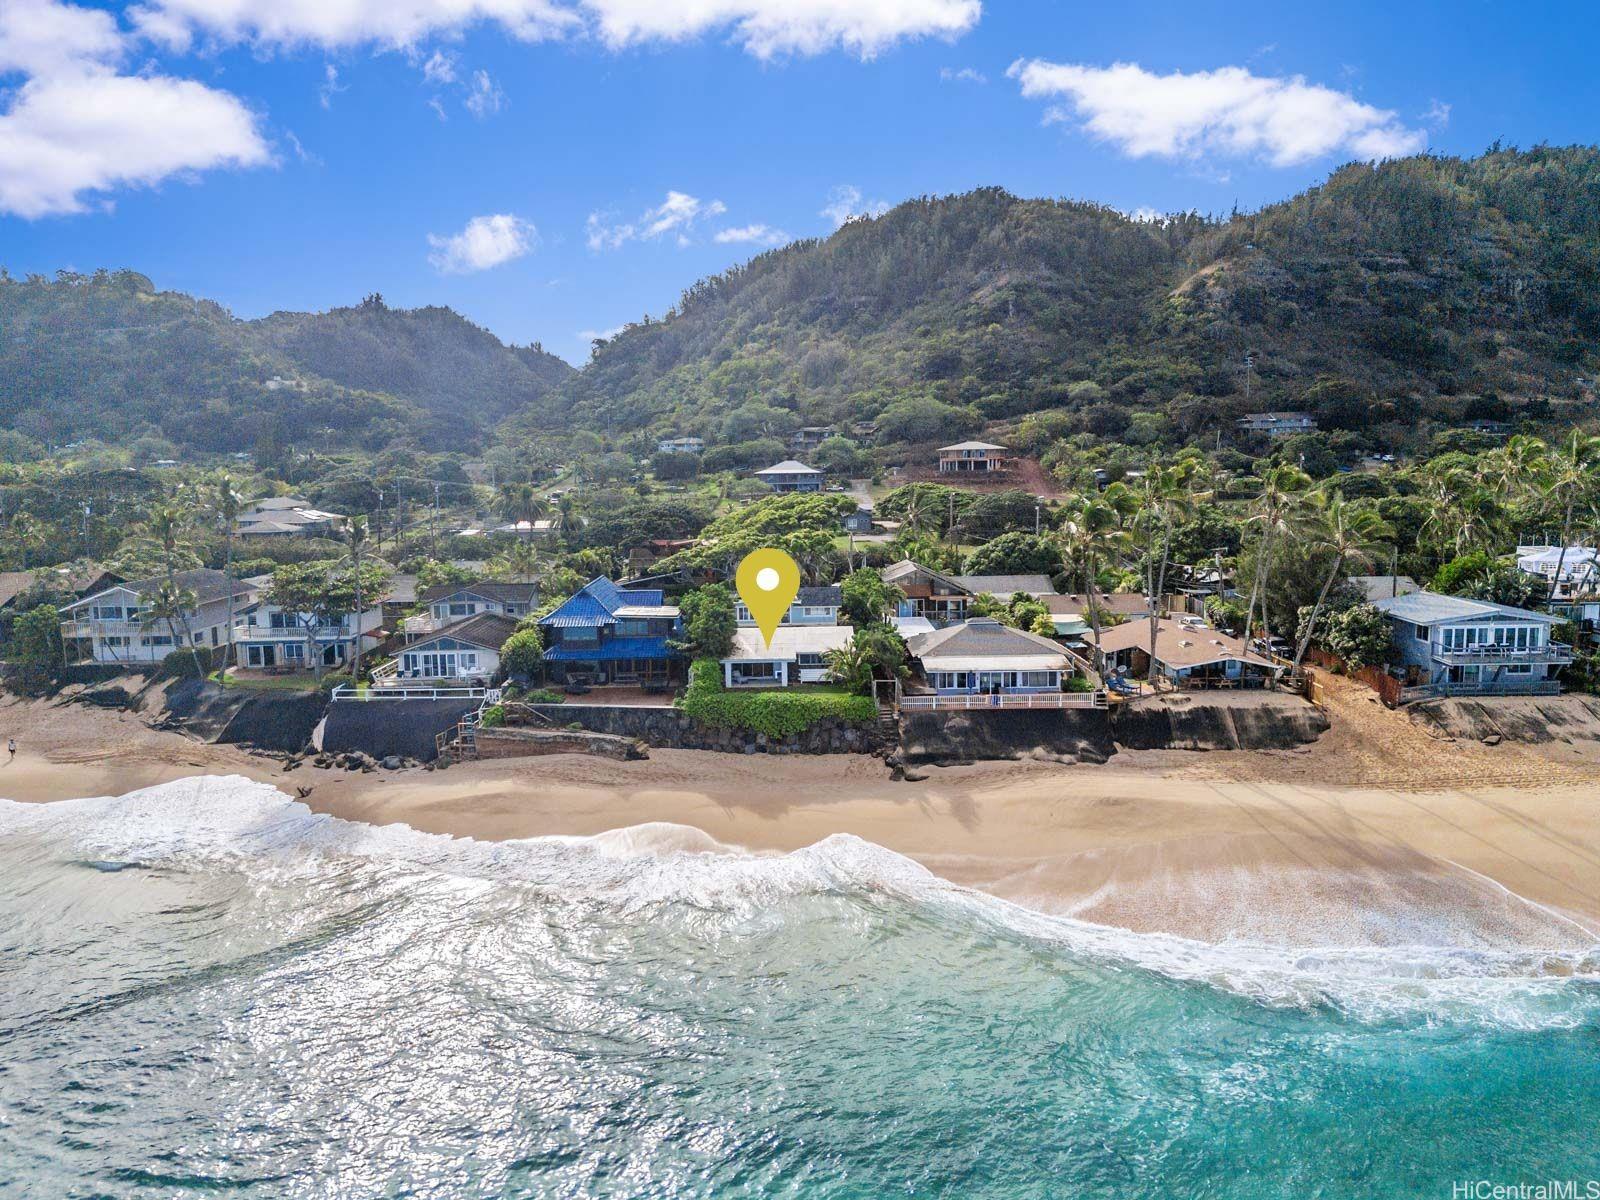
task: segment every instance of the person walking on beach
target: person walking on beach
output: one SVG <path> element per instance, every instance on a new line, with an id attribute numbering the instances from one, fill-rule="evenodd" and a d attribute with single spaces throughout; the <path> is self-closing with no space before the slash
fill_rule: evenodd
<path id="1" fill-rule="evenodd" d="M 10 737 L 7 742 L 8 758 L 8 763 L 15 758 L 17 750 L 17 744 L 14 737 Z"/>

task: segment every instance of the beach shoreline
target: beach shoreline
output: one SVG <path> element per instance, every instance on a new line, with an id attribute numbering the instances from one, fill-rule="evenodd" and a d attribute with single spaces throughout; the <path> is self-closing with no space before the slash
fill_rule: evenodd
<path id="1" fill-rule="evenodd" d="M 638 763 L 571 755 L 462 763 L 445 771 L 351 772 L 287 766 L 282 759 L 152 729 L 135 714 L 40 702 L 0 704 L 0 734 L 19 738 L 19 755 L 0 767 L 0 798 L 38 802 L 126 792 L 196 775 L 242 775 L 274 786 L 322 814 L 379 825 L 401 823 L 424 832 L 487 840 L 629 832 L 642 848 L 672 846 L 684 827 L 751 852 L 790 852 L 837 834 L 853 835 L 908 856 L 940 876 L 1035 909 L 1142 932 L 1303 944 L 1573 945 L 1600 929 L 1600 805 L 1593 804 L 1595 767 L 1558 760 L 1566 748 L 1405 745 L 1388 723 L 1381 750 L 1396 760 L 1390 779 L 1360 756 L 1372 748 L 1349 719 L 1314 746 L 1276 752 L 1123 752 L 1103 766 L 1020 761 L 932 769 L 915 782 L 892 781 L 881 760 L 865 756 L 744 756 L 660 748 Z M 1419 755 L 1431 748 L 1439 787 L 1409 787 Z"/>

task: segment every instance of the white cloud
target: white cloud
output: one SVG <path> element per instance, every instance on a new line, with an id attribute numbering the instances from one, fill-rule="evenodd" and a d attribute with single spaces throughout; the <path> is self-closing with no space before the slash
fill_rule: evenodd
<path id="1" fill-rule="evenodd" d="M 430 56 L 423 64 L 422 68 L 425 81 L 432 84 L 440 85 L 454 82 L 456 78 L 456 60 L 454 56 L 446 54 L 441 50 L 435 49 Z"/>
<path id="2" fill-rule="evenodd" d="M 135 77 L 88 72 L 28 80 L 0 120 L 0 210 L 31 218 L 85 210 L 86 196 L 124 186 L 152 186 L 171 175 L 221 167 L 246 167 L 267 163 L 271 156 L 257 130 L 254 117 L 235 97 L 190 81 L 159 76 Z"/>
<path id="3" fill-rule="evenodd" d="M 1046 111 L 1047 121 L 1081 120 L 1084 130 L 1132 157 L 1202 158 L 1210 155 L 1262 159 L 1276 166 L 1288 166 L 1339 152 L 1369 159 L 1402 156 L 1426 148 L 1425 133 L 1401 126 L 1394 111 L 1378 109 L 1345 93 L 1307 82 L 1303 77 L 1261 77 L 1242 67 L 1159 75 L 1127 62 L 1103 68 L 1020 59 L 1007 70 L 1027 98 L 1060 100 Z"/>
<path id="4" fill-rule="evenodd" d="M 124 45 L 114 17 L 103 10 L 61 4 L 53 0 L 7 0 L 0 4 L 0 77 L 16 71 L 31 76 L 51 76 L 82 69 L 85 65 L 100 66 L 121 60 Z"/>
<path id="5" fill-rule="evenodd" d="M 429 257 L 430 264 L 444 274 L 463 274 L 486 270 L 524 256 L 537 245 L 537 230 L 530 223 L 510 213 L 473 217 L 459 233 L 447 236 L 428 234 L 428 241 L 433 250 Z"/>
<path id="6" fill-rule="evenodd" d="M 944 82 L 987 84 L 988 80 L 987 76 L 974 68 L 966 67 L 956 69 L 945 67 L 940 69 L 940 79 Z"/>
<path id="7" fill-rule="evenodd" d="M 818 214 L 831 220 L 837 228 L 852 219 L 882 216 L 890 207 L 887 201 L 879 200 L 865 201 L 860 189 L 853 185 L 845 184 L 834 187 L 829 194 L 829 202 Z"/>
<path id="8" fill-rule="evenodd" d="M 662 204 L 647 210 L 636 221 L 616 222 L 612 213 L 591 212 L 586 220 L 586 243 L 591 251 L 614 250 L 631 240 L 652 240 L 669 233 L 675 234 L 677 243 L 682 247 L 692 243 L 691 230 L 702 221 L 722 215 L 728 210 L 719 199 L 706 202 L 686 193 L 669 190 Z"/>
<path id="9" fill-rule="evenodd" d="M 1141 206 L 1130 210 L 1120 210 L 1132 221 L 1143 223 L 1149 223 L 1163 221 L 1167 215 L 1160 210 L 1147 206 Z"/>
<path id="10" fill-rule="evenodd" d="M 473 75 L 473 79 L 464 102 L 466 107 L 475 117 L 482 118 L 499 112 L 505 103 L 505 95 L 485 70 L 476 70 Z"/>
<path id="11" fill-rule="evenodd" d="M 773 246 L 784 244 L 792 240 L 791 236 L 782 230 L 763 224 L 755 223 L 743 226 L 726 228 L 715 233 L 713 240 L 719 244 L 742 243 L 757 243 Z"/>
<path id="12" fill-rule="evenodd" d="M 1433 98 L 1430 103 L 1428 110 L 1422 115 L 1422 120 L 1432 128 L 1443 129 L 1448 126 L 1452 111 L 1452 105 Z"/>
<path id="13" fill-rule="evenodd" d="M 331 63 L 324 66 L 324 80 L 318 90 L 319 102 L 322 108 L 330 109 L 333 96 L 348 90 L 348 86 L 340 86 L 339 81 L 339 73 L 337 67 Z"/>
<path id="14" fill-rule="evenodd" d="M 519 40 L 541 40 L 574 29 L 582 23 L 576 14 L 550 0 L 145 0 L 128 10 L 135 25 L 149 36 L 182 50 L 198 37 L 224 43 L 248 42 L 271 47 L 313 46 L 328 50 L 371 44 L 396 49 L 412 47 L 430 36 L 452 36 L 480 23 L 495 22 Z"/>
<path id="15" fill-rule="evenodd" d="M 974 27 L 981 13 L 980 0 L 582 0 L 597 21 L 599 36 L 614 48 L 650 41 L 678 41 L 728 28 L 733 41 L 758 58 L 767 59 L 784 54 L 812 55 L 839 47 L 869 59 L 902 39 L 932 36 L 952 39 Z"/>
<path id="16" fill-rule="evenodd" d="M 584 342 L 589 343 L 599 340 L 607 341 L 617 336 L 626 329 L 626 325 L 621 325 L 605 330 L 580 330 L 576 336 Z"/>

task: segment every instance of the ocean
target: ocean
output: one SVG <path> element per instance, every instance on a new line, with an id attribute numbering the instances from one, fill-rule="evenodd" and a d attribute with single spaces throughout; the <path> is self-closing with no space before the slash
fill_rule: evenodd
<path id="1" fill-rule="evenodd" d="M 917 1197 L 1451 1197 L 1453 1185 L 1480 1180 L 1506 1185 L 1600 1181 L 1600 949 L 1293 948 L 1138 935 L 1037 913 L 945 882 L 904 857 L 844 835 L 791 854 L 741 854 L 678 827 L 642 827 L 605 836 L 483 843 L 320 817 L 268 786 L 233 777 L 187 780 L 116 798 L 0 807 L 0 1196 L 35 1197 Z"/>

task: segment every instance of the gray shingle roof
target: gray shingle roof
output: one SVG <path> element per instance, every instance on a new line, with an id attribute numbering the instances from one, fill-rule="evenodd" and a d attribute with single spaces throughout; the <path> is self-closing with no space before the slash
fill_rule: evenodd
<path id="1" fill-rule="evenodd" d="M 436 640 L 447 637 L 498 652 L 505 642 L 516 630 L 519 623 L 517 619 L 494 613 L 481 613 L 445 627 L 434 634 L 405 647 L 409 652 Z"/>
<path id="2" fill-rule="evenodd" d="M 1055 590 L 1049 578 L 1043 575 L 958 575 L 953 577 L 956 582 L 973 594 L 986 593 L 1002 598 L 1007 598 L 1018 591 L 1033 595 L 1053 595 Z"/>

